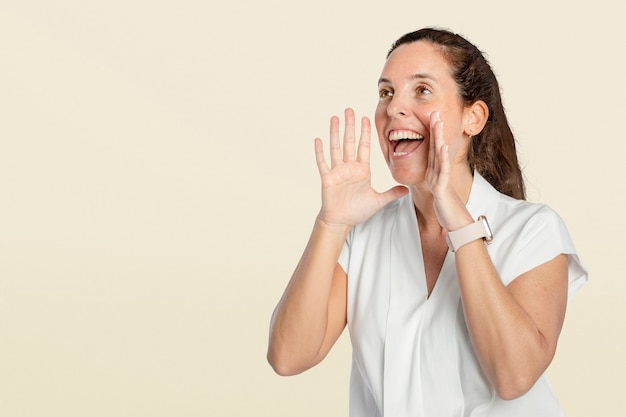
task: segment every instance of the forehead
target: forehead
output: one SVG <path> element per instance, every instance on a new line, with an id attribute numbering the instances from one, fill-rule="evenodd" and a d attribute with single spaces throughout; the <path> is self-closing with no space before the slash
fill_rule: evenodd
<path id="1" fill-rule="evenodd" d="M 432 77 L 440 81 L 447 79 L 452 80 L 452 73 L 450 65 L 444 56 L 439 46 L 427 41 L 417 41 L 410 43 L 401 45 L 394 50 L 389 56 L 383 68 L 381 77 L 386 79 L 399 78 L 405 79 L 413 77 L 416 74 L 428 74 Z"/>

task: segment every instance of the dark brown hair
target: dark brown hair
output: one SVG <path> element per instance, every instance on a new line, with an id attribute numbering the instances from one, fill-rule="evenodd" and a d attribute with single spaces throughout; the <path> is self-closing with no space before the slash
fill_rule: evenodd
<path id="1" fill-rule="evenodd" d="M 525 186 L 516 151 L 516 142 L 507 120 L 501 97 L 499 85 L 492 69 L 482 52 L 478 48 L 463 37 L 443 29 L 433 28 L 425 28 L 407 34 L 398 39 L 392 46 L 387 57 L 399 46 L 422 40 L 439 46 L 444 57 L 451 66 L 453 76 L 459 88 L 460 97 L 467 106 L 481 99 L 487 105 L 489 112 L 488 120 L 483 130 L 472 139 L 468 154 L 468 160 L 470 167 L 478 172 L 499 191 L 514 198 L 525 199 Z"/>

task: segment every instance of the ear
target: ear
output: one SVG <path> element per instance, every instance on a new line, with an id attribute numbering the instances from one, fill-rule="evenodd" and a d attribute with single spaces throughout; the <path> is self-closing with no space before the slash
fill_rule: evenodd
<path id="1" fill-rule="evenodd" d="M 470 137 L 477 135 L 482 131 L 487 121 L 489 114 L 488 108 L 485 102 L 481 100 L 478 100 L 473 103 L 464 109 L 464 133 Z"/>

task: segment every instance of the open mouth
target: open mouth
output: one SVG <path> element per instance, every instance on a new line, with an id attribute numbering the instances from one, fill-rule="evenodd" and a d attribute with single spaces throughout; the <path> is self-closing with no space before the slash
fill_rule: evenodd
<path id="1" fill-rule="evenodd" d="M 413 131 L 407 130 L 395 130 L 389 133 L 389 138 L 393 152 L 393 156 L 398 157 L 410 154 L 417 149 L 424 140 L 423 136 Z"/>

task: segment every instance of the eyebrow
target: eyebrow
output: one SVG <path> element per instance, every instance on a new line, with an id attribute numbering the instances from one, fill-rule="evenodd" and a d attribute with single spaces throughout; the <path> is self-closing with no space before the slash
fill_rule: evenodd
<path id="1" fill-rule="evenodd" d="M 436 77 L 433 76 L 427 73 L 417 73 L 410 76 L 409 79 L 414 80 L 427 79 L 433 81 L 437 81 Z M 378 80 L 378 84 L 384 83 L 388 83 L 391 84 L 391 81 L 386 78 L 382 77 Z"/>

